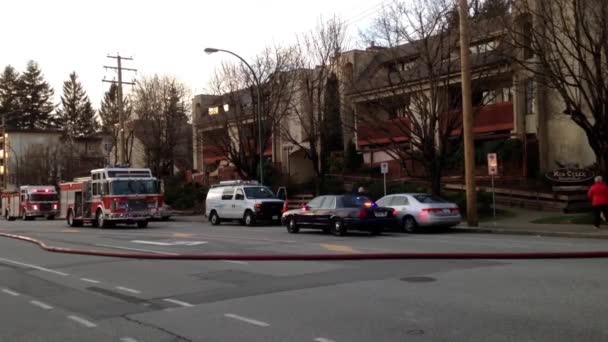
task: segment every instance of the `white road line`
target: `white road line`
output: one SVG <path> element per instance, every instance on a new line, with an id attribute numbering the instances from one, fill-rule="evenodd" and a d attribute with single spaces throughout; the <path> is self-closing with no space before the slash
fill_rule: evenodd
<path id="1" fill-rule="evenodd" d="M 131 250 L 134 251 L 147 252 L 159 254 L 170 255 L 179 255 L 176 253 L 164 252 L 151 250 L 127 247 L 109 245 L 99 244 L 95 244 L 96 246 L 112 248 L 117 249 Z"/>
<path id="2" fill-rule="evenodd" d="M 116 289 L 132 293 L 137 294 L 141 293 L 142 292 L 134 289 L 133 289 L 121 286 L 117 286 Z"/>
<path id="3" fill-rule="evenodd" d="M 173 299 L 167 298 L 162 300 L 175 304 L 185 307 L 190 307 L 195 306 L 189 303 Z"/>
<path id="4" fill-rule="evenodd" d="M 326 338 L 320 337 L 318 338 L 316 338 L 312 341 L 321 342 L 336 342 L 334 341 Z"/>
<path id="5" fill-rule="evenodd" d="M 265 322 L 259 321 L 245 317 L 229 313 L 224 315 L 226 317 L 231 318 L 248 323 L 254 325 L 264 327 L 270 326 L 271 325 Z"/>
<path id="6" fill-rule="evenodd" d="M 53 309 L 53 307 L 49 305 L 39 301 L 33 300 L 30 301 L 31 304 L 39 307 L 43 309 L 48 310 Z"/>
<path id="7" fill-rule="evenodd" d="M 8 289 L 2 289 L 2 293 L 3 292 L 10 295 L 15 296 L 19 296 L 20 294 L 16 292 L 12 291 Z"/>
<path id="8" fill-rule="evenodd" d="M 236 264 L 246 265 L 250 264 L 248 262 L 233 260 L 221 260 L 224 262 Z"/>
<path id="9" fill-rule="evenodd" d="M 68 316 L 68 318 L 72 320 L 85 326 L 85 327 L 92 328 L 97 326 L 96 324 L 89 321 L 80 317 L 76 316 Z"/>
<path id="10" fill-rule="evenodd" d="M 3 261 L 17 265 L 18 265 L 31 268 L 38 270 L 63 276 L 68 276 L 68 274 L 66 273 L 57 271 L 39 266 L 20 262 L 8 259 L 2 258 L 0 258 L 0 261 Z"/>
<path id="11" fill-rule="evenodd" d="M 133 338 L 129 337 L 124 337 L 119 340 L 122 342 L 139 342 Z"/>
<path id="12" fill-rule="evenodd" d="M 87 278 L 80 278 L 80 280 L 91 283 L 98 284 L 101 282 L 93 279 Z"/>

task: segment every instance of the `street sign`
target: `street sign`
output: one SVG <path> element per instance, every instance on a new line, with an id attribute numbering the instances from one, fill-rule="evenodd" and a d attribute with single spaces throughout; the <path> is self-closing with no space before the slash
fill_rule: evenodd
<path id="1" fill-rule="evenodd" d="M 384 195 L 385 197 L 387 192 L 386 179 L 386 175 L 388 174 L 389 170 L 388 166 L 388 162 L 382 162 L 381 165 L 381 173 L 383 174 L 384 184 Z"/>
<path id="2" fill-rule="evenodd" d="M 491 177 L 492 196 L 492 200 L 493 216 L 495 219 L 496 215 L 496 210 L 495 193 L 494 180 L 494 176 L 498 175 L 498 167 L 497 154 L 495 153 L 488 153 L 487 155 L 488 173 Z"/>
<path id="3" fill-rule="evenodd" d="M 383 162 L 382 164 L 381 162 L 381 173 L 384 174 L 388 174 L 389 168 L 388 169 L 388 164 L 387 162 Z"/>
<path id="4" fill-rule="evenodd" d="M 489 153 L 487 154 L 488 174 L 492 176 L 498 175 L 498 167 L 497 154 L 495 153 Z"/>

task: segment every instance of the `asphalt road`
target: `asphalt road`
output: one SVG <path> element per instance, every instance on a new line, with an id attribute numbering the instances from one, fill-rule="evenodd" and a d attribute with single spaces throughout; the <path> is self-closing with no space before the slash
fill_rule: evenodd
<path id="1" fill-rule="evenodd" d="M 110 258 L 50 253 L 27 243 L 0 237 L 0 341 L 314 341 L 318 342 L 431 341 L 608 341 L 608 287 L 608 260 L 453 260 L 246 262 L 233 260 L 213 261 L 168 261 Z M 110 229 L 68 228 L 63 221 L 0 222 L 0 231 L 26 235 L 56 246 L 130 252 L 143 251 L 160 254 L 183 253 L 233 253 L 242 254 L 396 252 L 409 251 L 442 252 L 503 251 L 508 252 L 608 250 L 608 241 L 443 232 L 411 235 L 390 233 L 377 237 L 359 233 L 340 238 L 309 231 L 291 236 L 283 227 L 242 227 L 234 223 L 215 227 L 199 222 L 155 222 L 147 229 L 119 228 Z"/>

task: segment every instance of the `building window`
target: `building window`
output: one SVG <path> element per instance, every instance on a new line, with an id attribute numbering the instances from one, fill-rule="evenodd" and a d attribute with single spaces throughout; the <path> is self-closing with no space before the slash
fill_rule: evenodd
<path id="1" fill-rule="evenodd" d="M 217 106 L 213 107 L 209 107 L 208 111 L 209 113 L 209 115 L 215 115 L 219 114 L 219 107 Z"/>
<path id="2" fill-rule="evenodd" d="M 486 105 L 502 103 L 511 102 L 512 100 L 512 91 L 511 87 L 506 87 L 492 90 L 487 90 L 482 92 L 482 96 L 483 104 Z"/>
<path id="3" fill-rule="evenodd" d="M 535 104 L 534 106 L 535 98 L 535 93 L 533 80 L 530 79 L 525 81 L 525 113 L 526 115 L 535 114 Z"/>
<path id="4" fill-rule="evenodd" d="M 479 54 L 492 51 L 495 50 L 498 45 L 498 42 L 494 40 L 486 42 L 477 44 L 469 48 L 471 54 Z"/>

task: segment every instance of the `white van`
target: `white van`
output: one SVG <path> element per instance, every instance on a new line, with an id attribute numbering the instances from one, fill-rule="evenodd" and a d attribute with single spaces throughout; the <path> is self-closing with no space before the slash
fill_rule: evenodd
<path id="1" fill-rule="evenodd" d="M 271 221 L 279 224 L 282 213 L 284 202 L 276 197 L 269 188 L 260 185 L 254 181 L 225 181 L 211 187 L 206 198 L 206 205 L 205 214 L 213 225 L 218 225 L 223 221 L 238 220 L 248 226 L 254 225 L 258 221 Z"/>

